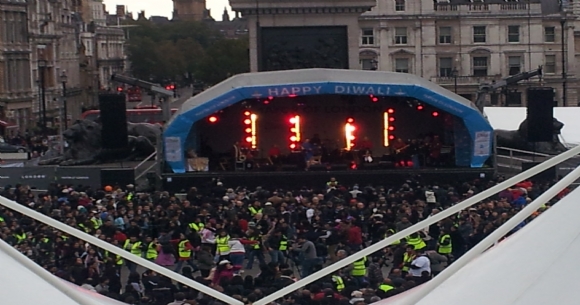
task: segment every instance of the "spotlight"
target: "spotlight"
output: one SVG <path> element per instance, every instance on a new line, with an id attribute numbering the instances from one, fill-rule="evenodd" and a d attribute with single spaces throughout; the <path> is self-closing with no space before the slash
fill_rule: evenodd
<path id="1" fill-rule="evenodd" d="M 247 133 L 251 133 L 252 131 L 252 129 L 250 128 L 246 128 L 245 131 Z"/>
<path id="2" fill-rule="evenodd" d="M 250 116 L 251 113 L 249 111 L 245 111 L 244 114 L 246 116 Z"/>
<path id="3" fill-rule="evenodd" d="M 246 119 L 245 118 L 244 123 L 247 125 L 251 124 L 251 120 L 250 119 Z"/>
<path id="4" fill-rule="evenodd" d="M 389 122 L 394 122 L 395 120 L 395 118 L 393 117 L 389 117 Z"/>
<path id="5" fill-rule="evenodd" d="M 395 127 L 393 126 L 389 126 L 388 129 L 390 131 L 394 131 L 395 129 Z"/>
<path id="6" fill-rule="evenodd" d="M 210 116 L 208 119 L 209 122 L 212 123 L 216 123 L 218 120 L 219 119 L 215 116 Z"/>
<path id="7" fill-rule="evenodd" d="M 267 105 L 271 102 L 269 100 L 265 100 L 264 99 L 263 104 Z"/>
<path id="8" fill-rule="evenodd" d="M 418 105 L 417 108 L 417 110 L 423 110 L 424 106 L 423 108 L 423 105 Z"/>
<path id="9" fill-rule="evenodd" d="M 296 147 L 296 144 L 292 143 L 291 145 L 290 143 L 290 148 L 293 149 L 297 148 Z"/>
<path id="10" fill-rule="evenodd" d="M 433 111 L 432 116 L 435 117 L 439 116 L 439 113 L 438 112 L 434 112 Z"/>
<path id="11" fill-rule="evenodd" d="M 252 137 L 247 137 L 246 140 L 249 144 L 250 143 L 252 142 Z"/>
<path id="12" fill-rule="evenodd" d="M 389 140 L 394 140 L 395 138 L 395 136 L 393 135 L 389 135 Z"/>
<path id="13" fill-rule="evenodd" d="M 354 119 L 352 118 L 348 118 L 347 121 L 349 123 L 353 123 L 354 121 Z"/>
<path id="14" fill-rule="evenodd" d="M 390 114 L 394 113 L 394 109 L 390 108 L 386 111 Z"/>

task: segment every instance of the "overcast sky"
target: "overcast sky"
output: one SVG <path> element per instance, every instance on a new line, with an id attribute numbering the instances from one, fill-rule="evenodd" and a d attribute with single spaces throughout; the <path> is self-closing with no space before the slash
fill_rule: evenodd
<path id="1" fill-rule="evenodd" d="M 107 10 L 114 15 L 115 11 L 116 5 L 126 5 L 129 12 L 133 12 L 135 18 L 137 17 L 137 13 L 143 10 L 145 11 L 147 17 L 152 16 L 150 15 L 165 16 L 171 18 L 173 9 L 173 5 L 172 0 L 104 0 Z M 206 0 L 207 9 L 211 9 L 212 17 L 217 20 L 221 20 L 224 7 L 228 6 L 229 10 L 229 0 Z M 234 16 L 231 13 L 230 16 Z"/>

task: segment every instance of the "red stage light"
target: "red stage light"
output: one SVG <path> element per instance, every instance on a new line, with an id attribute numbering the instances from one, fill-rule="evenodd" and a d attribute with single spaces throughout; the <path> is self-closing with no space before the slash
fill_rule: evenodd
<path id="1" fill-rule="evenodd" d="M 117 87 L 117 91 L 120 92 L 124 91 L 123 90 L 123 88 L 121 87 Z"/>
<path id="2" fill-rule="evenodd" d="M 245 121 L 244 119 L 244 123 L 247 125 L 251 124 L 251 120 L 250 119 L 246 119 Z"/>
<path id="3" fill-rule="evenodd" d="M 273 96 L 269 96 L 268 98 L 269 100 L 273 100 L 275 98 Z"/>
<path id="4" fill-rule="evenodd" d="M 394 140 L 395 138 L 395 136 L 393 135 L 389 135 L 389 140 Z"/>
<path id="5" fill-rule="evenodd" d="M 424 107 L 422 105 L 418 105 L 417 108 L 417 110 L 423 110 Z"/>
<path id="6" fill-rule="evenodd" d="M 267 105 L 271 102 L 268 100 L 264 100 L 264 102 L 263 103 Z"/>
<path id="7" fill-rule="evenodd" d="M 432 116 L 436 117 L 440 115 L 439 114 L 438 112 L 434 112 L 433 111 Z"/>
<path id="8" fill-rule="evenodd" d="M 394 109 L 390 108 L 386 111 L 390 114 L 394 113 Z"/>
<path id="9" fill-rule="evenodd" d="M 288 96 L 288 97 L 293 98 L 294 98 L 298 96 L 295 94 L 291 94 L 289 95 Z"/>
<path id="10" fill-rule="evenodd" d="M 394 131 L 395 130 L 394 126 L 389 126 L 388 129 L 390 131 Z"/>
<path id="11" fill-rule="evenodd" d="M 244 114 L 246 116 L 250 116 L 251 114 L 249 111 L 245 111 Z"/>
<path id="12" fill-rule="evenodd" d="M 215 116 L 210 116 L 208 119 L 208 120 L 210 123 L 214 123 L 218 121 L 218 118 Z"/>
<path id="13" fill-rule="evenodd" d="M 372 102 L 378 102 L 378 98 L 377 97 L 373 97 L 372 100 Z"/>
<path id="14" fill-rule="evenodd" d="M 251 133 L 252 131 L 252 129 L 250 128 L 246 128 L 245 131 L 247 133 Z"/>
<path id="15" fill-rule="evenodd" d="M 295 136 L 291 136 L 290 139 L 290 141 L 295 142 L 297 141 L 297 137 Z"/>
<path id="16" fill-rule="evenodd" d="M 389 117 L 389 122 L 394 122 L 395 120 L 395 118 L 393 117 Z"/>
<path id="17" fill-rule="evenodd" d="M 296 124 L 297 120 L 296 117 L 293 117 L 289 119 L 289 122 L 292 124 Z"/>
<path id="18" fill-rule="evenodd" d="M 293 149 L 297 148 L 296 147 L 296 144 L 292 143 L 291 145 L 290 143 L 290 148 Z"/>
<path id="19" fill-rule="evenodd" d="M 354 119 L 352 118 L 348 118 L 347 121 L 349 123 L 353 123 L 354 121 Z"/>
<path id="20" fill-rule="evenodd" d="M 252 137 L 247 137 L 246 140 L 249 144 L 250 143 L 252 142 Z"/>

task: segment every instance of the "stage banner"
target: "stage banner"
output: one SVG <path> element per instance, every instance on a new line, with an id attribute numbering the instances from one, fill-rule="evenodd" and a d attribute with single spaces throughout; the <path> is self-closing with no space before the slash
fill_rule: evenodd
<path id="1" fill-rule="evenodd" d="M 27 185 L 33 188 L 44 190 L 48 189 L 49 185 L 55 182 L 56 167 L 14 167 L 12 168 L 2 168 L 0 171 L 0 187 L 4 187 L 10 184 L 13 188 L 17 184 Z"/>
<path id="2" fill-rule="evenodd" d="M 101 187 L 101 169 L 96 167 L 58 167 L 56 173 L 56 182 L 60 184 L 70 185 L 75 186 L 89 186 L 94 189 L 97 189 Z"/>

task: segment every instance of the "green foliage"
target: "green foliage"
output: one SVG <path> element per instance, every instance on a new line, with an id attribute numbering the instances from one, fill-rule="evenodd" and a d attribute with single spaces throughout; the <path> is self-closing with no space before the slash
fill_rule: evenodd
<path id="1" fill-rule="evenodd" d="M 130 23 L 137 26 L 128 28 L 129 34 L 128 54 L 131 64 L 133 75 L 138 78 L 160 82 L 168 80 L 174 81 L 182 79 L 187 76 L 185 82 L 200 81 L 208 85 L 213 85 L 231 76 L 249 71 L 248 44 L 247 39 L 234 40 L 225 38 L 218 32 L 212 29 L 205 24 L 197 22 L 187 22 L 183 21 L 157 25 L 147 21 L 135 21 Z"/>

